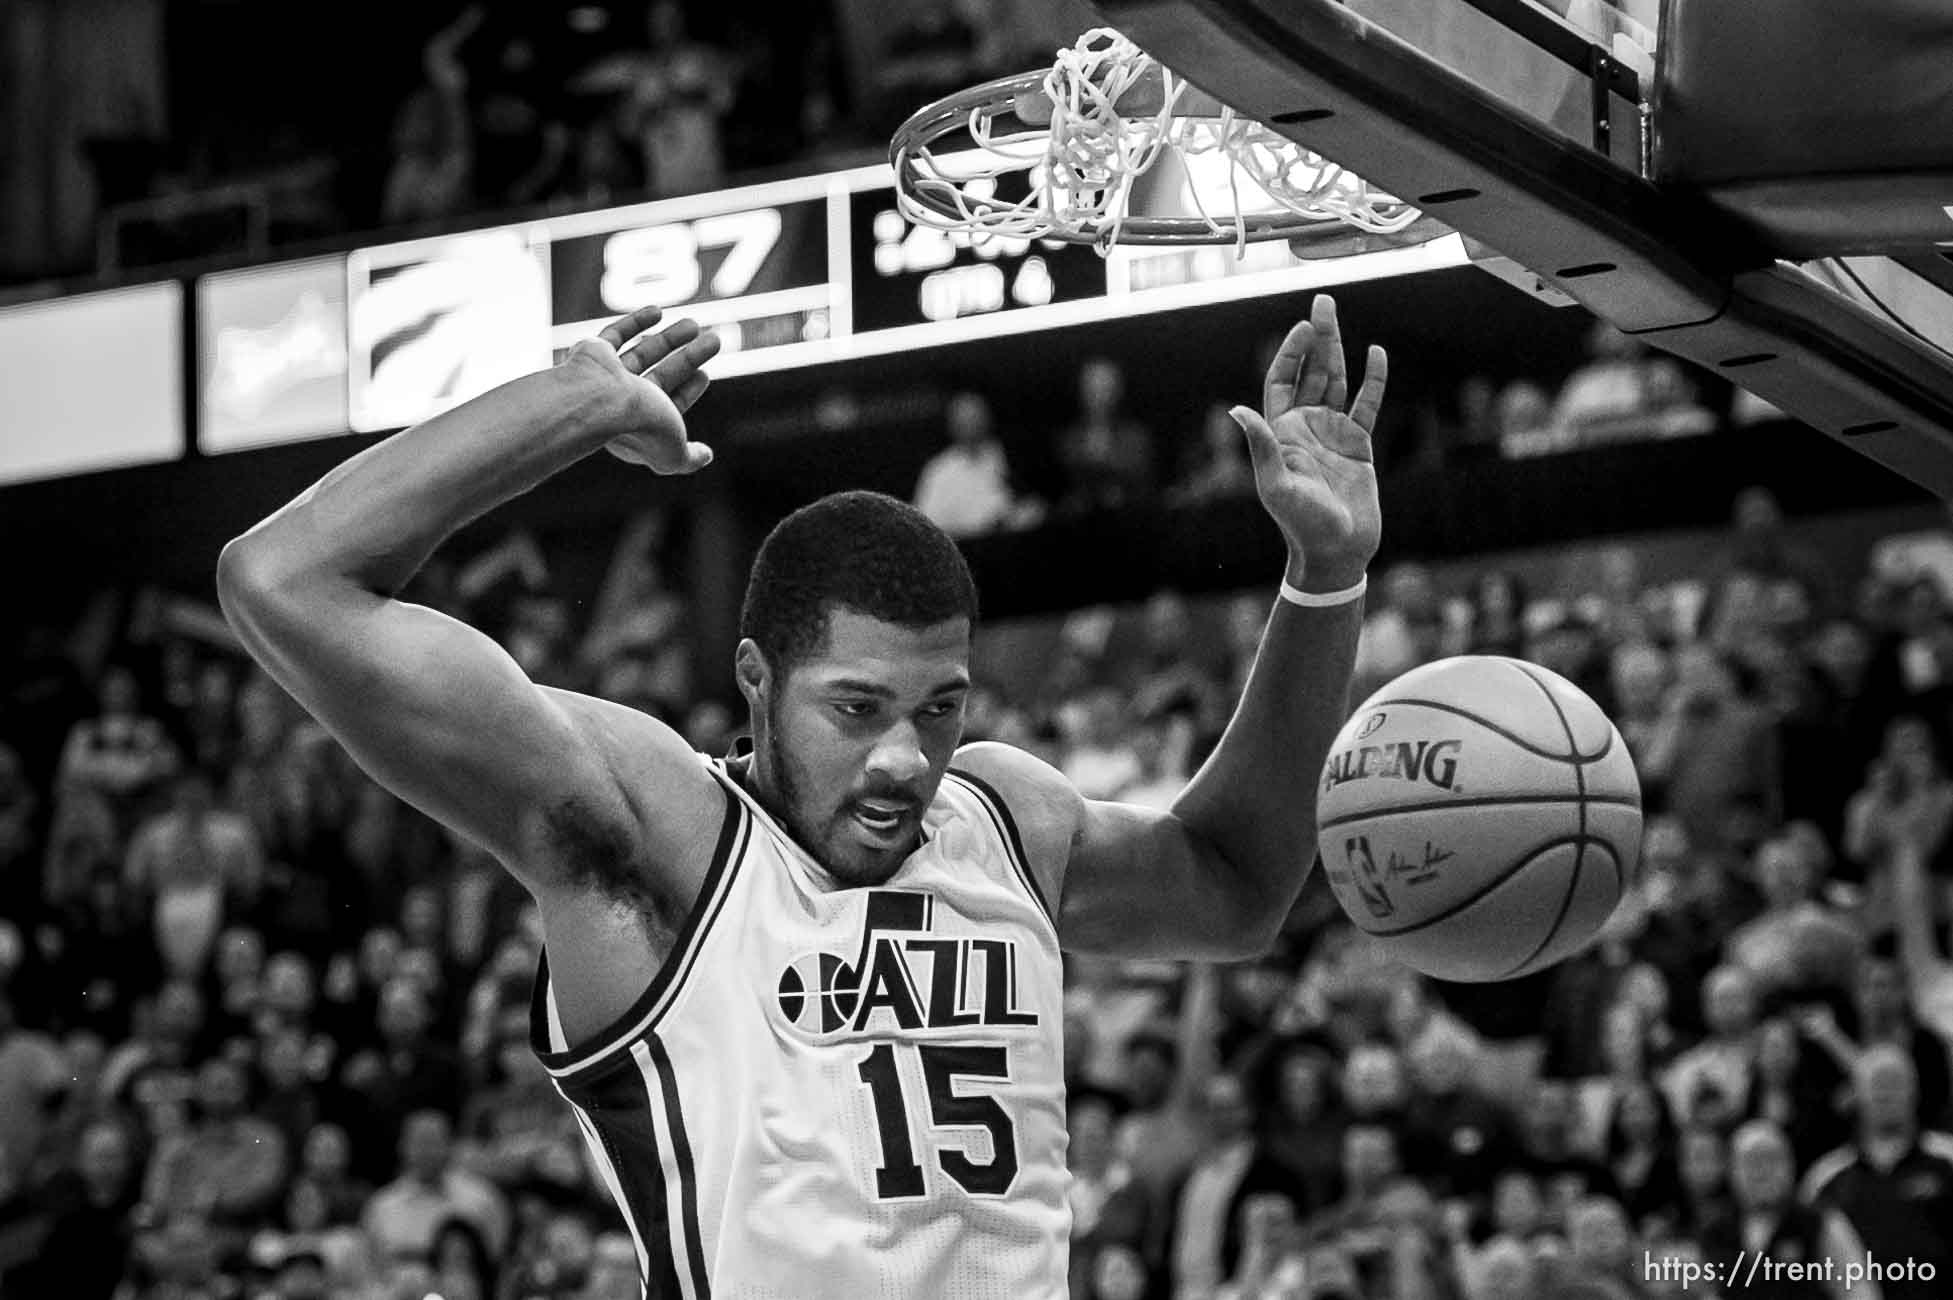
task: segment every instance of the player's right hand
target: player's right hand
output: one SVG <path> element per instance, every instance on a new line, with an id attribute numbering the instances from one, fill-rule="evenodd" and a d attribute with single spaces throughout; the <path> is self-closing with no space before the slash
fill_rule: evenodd
<path id="1" fill-rule="evenodd" d="M 650 306 L 613 321 L 595 338 L 578 342 L 560 364 L 613 400 L 607 417 L 618 431 L 605 446 L 612 454 L 662 474 L 689 474 L 704 468 L 713 459 L 710 447 L 689 440 L 683 415 L 705 392 L 710 380 L 701 367 L 720 350 L 717 335 L 703 334 L 695 321 L 682 318 L 650 334 L 662 316 L 662 309 Z"/>

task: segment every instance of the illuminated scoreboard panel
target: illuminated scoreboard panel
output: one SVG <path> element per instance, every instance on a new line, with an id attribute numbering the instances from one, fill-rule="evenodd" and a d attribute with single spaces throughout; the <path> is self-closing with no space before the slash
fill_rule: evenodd
<path id="1" fill-rule="evenodd" d="M 824 339 L 831 333 L 834 287 L 829 244 L 829 204 L 821 177 L 784 187 L 782 198 L 760 205 L 750 191 L 743 193 L 748 205 L 686 216 L 666 204 L 595 214 L 548 225 L 552 297 L 551 346 L 559 351 L 596 332 L 618 315 L 656 305 L 673 317 L 688 316 L 719 333 L 729 353 Z"/>
<path id="2" fill-rule="evenodd" d="M 881 165 L 354 252 L 347 260 L 348 407 L 353 429 L 379 432 L 415 422 L 550 361 L 618 315 L 655 304 L 719 333 L 725 348 L 709 369 L 722 377 L 812 365 L 1461 264 L 1467 259 L 1456 236 L 1413 248 L 1329 261 L 1300 260 L 1280 241 L 1248 247 L 1117 249 L 1108 259 L 1078 244 L 951 234 L 909 224 L 897 210 L 890 169 Z"/>

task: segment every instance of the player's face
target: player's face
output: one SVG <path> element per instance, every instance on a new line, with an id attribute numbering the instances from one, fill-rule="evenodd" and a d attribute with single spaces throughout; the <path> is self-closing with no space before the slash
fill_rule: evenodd
<path id="1" fill-rule="evenodd" d="M 922 628 L 903 627 L 841 608 L 830 612 L 826 645 L 784 674 L 767 676 L 761 734 L 762 780 L 771 785 L 793 834 L 834 876 L 851 885 L 873 885 L 887 880 L 918 843 L 922 820 L 961 737 L 969 677 L 970 622 L 960 617 Z"/>

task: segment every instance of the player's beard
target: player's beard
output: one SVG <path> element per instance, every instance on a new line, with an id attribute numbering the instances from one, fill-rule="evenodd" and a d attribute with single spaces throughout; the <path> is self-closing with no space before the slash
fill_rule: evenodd
<path id="1" fill-rule="evenodd" d="M 780 804 L 779 816 L 792 836 L 826 871 L 845 884 L 856 886 L 883 884 L 900 864 L 900 857 L 884 863 L 858 849 L 850 853 L 833 842 L 842 838 L 833 831 L 844 816 L 845 804 L 831 812 L 821 824 L 810 819 L 803 795 L 804 785 L 782 736 L 781 717 L 773 701 L 767 703 L 765 745 L 769 772 Z"/>

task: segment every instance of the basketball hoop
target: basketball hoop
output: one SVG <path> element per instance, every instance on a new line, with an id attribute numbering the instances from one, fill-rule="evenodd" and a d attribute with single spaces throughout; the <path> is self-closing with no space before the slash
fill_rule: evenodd
<path id="1" fill-rule="evenodd" d="M 1342 168 L 1193 87 L 1111 28 L 1095 28 L 1058 53 L 1052 68 L 995 80 L 945 98 L 918 111 L 894 133 L 890 150 L 900 211 L 913 223 L 982 237 L 1055 240 L 1095 245 L 1103 255 L 1114 245 L 1237 244 L 1285 238 L 1302 256 L 1324 256 L 1425 242 L 1450 229 Z M 1225 158 L 1230 213 L 1210 212 L 1190 186 L 1192 216 L 1133 213 L 1135 184 L 1169 153 L 1187 159 Z M 1001 195 L 999 179 L 1023 172 L 1030 190 L 1022 199 Z"/>

